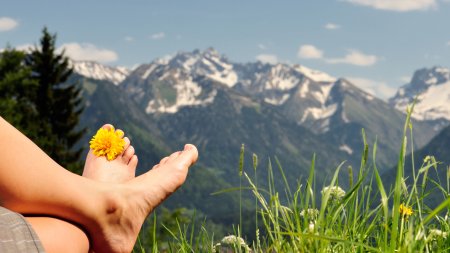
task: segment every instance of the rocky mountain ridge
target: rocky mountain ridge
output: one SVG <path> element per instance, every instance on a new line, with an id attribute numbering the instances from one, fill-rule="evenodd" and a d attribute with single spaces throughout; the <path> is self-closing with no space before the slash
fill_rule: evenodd
<path id="1" fill-rule="evenodd" d="M 181 52 L 169 58 L 158 59 L 148 64 L 142 64 L 127 75 L 118 85 L 122 93 L 127 96 L 150 118 L 160 123 L 163 119 L 185 121 L 179 117 L 198 118 L 207 115 L 210 122 L 219 121 L 229 113 L 239 113 L 235 115 L 238 119 L 242 108 L 255 108 L 258 113 L 253 120 L 264 121 L 266 116 L 258 112 L 271 112 L 283 122 L 292 126 L 296 125 L 311 132 L 316 139 L 324 138 L 330 144 L 348 155 L 359 156 L 362 144 L 361 129 L 365 129 L 368 139 L 374 142 L 376 138 L 378 144 L 386 154 L 378 156 L 380 163 L 387 165 L 396 159 L 397 145 L 402 134 L 402 128 L 405 115 L 384 101 L 373 96 L 357 87 L 347 80 L 335 78 L 325 73 L 298 65 L 276 64 L 265 64 L 260 62 L 242 63 L 233 63 L 210 47 L 206 51 Z M 417 133 L 415 140 L 418 148 L 424 145 L 438 132 L 428 130 L 434 127 L 427 121 L 416 121 L 414 125 Z M 200 128 L 187 122 L 182 127 L 169 123 L 177 132 L 184 132 L 183 127 Z M 227 97 L 228 102 L 219 107 L 217 99 L 220 94 Z M 203 132 L 189 133 L 199 135 L 209 131 L 206 121 Z M 229 122 L 223 122 L 222 127 L 227 128 Z M 207 142 L 210 136 L 201 138 Z M 238 110 L 229 110 L 228 105 Z"/>

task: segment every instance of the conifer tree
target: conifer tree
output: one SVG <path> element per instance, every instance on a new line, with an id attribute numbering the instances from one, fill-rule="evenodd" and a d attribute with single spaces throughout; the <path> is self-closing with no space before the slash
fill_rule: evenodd
<path id="1" fill-rule="evenodd" d="M 0 114 L 1 116 L 34 141 L 40 146 L 44 146 L 49 145 L 48 138 L 44 137 L 40 134 L 43 124 L 36 123 L 40 121 L 39 114 L 35 105 L 37 86 L 37 81 L 31 78 L 31 69 L 23 64 L 26 56 L 25 52 L 13 50 L 8 46 L 0 55 Z"/>
<path id="2" fill-rule="evenodd" d="M 69 83 L 68 80 L 73 71 L 69 63 L 69 59 L 64 55 L 64 51 L 60 53 L 56 52 L 55 44 L 56 40 L 56 34 L 50 34 L 45 26 L 42 32 L 42 36 L 40 40 L 40 44 L 33 49 L 26 59 L 26 65 L 30 67 L 32 71 L 32 77 L 38 84 L 36 100 L 35 99 L 36 108 L 41 118 L 42 134 L 48 136 L 51 145 L 46 145 L 42 147 L 46 153 L 61 165 L 73 171 L 78 172 L 81 168 L 79 161 L 82 149 L 75 149 L 76 142 L 82 137 L 84 130 L 78 128 L 79 117 L 83 109 L 82 103 L 82 99 L 80 95 L 81 89 L 76 83 Z"/>

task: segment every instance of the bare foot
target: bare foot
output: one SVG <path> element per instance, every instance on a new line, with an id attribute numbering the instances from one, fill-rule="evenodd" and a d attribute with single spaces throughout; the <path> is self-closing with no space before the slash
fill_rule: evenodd
<path id="1" fill-rule="evenodd" d="M 125 182 L 135 177 L 135 173 L 138 161 L 134 148 L 130 145 L 130 141 L 128 137 L 124 137 L 125 145 L 123 153 L 119 155 L 115 160 L 109 161 L 104 156 L 98 157 L 94 155 L 92 150 L 90 150 L 87 156 L 82 176 L 98 181 L 104 182 L 117 183 Z M 108 129 L 114 129 L 112 125 L 106 124 L 101 128 Z M 119 130 L 115 130 L 118 131 L 123 131 Z"/>
<path id="2" fill-rule="evenodd" d="M 107 200 L 103 203 L 104 211 L 98 215 L 96 220 L 97 224 L 89 229 L 90 233 L 93 250 L 98 253 L 105 252 L 131 252 L 135 243 L 137 236 L 146 217 L 164 200 L 184 183 L 188 172 L 188 168 L 195 163 L 198 157 L 198 152 L 195 146 L 187 144 L 183 151 L 176 152 L 165 158 L 151 170 L 140 176 L 121 184 L 107 184 L 104 193 L 104 199 Z"/>

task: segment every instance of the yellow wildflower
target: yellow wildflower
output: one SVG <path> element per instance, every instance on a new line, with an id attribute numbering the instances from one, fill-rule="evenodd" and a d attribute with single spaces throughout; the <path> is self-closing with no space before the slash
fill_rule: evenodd
<path id="1" fill-rule="evenodd" d="M 411 207 L 405 206 L 407 205 L 400 204 L 399 209 L 400 214 L 402 217 L 405 216 L 407 218 L 412 215 L 413 212 Z"/>
<path id="2" fill-rule="evenodd" d="M 90 141 L 90 147 L 93 151 L 94 155 L 99 156 L 105 156 L 109 161 L 114 160 L 117 156 L 123 152 L 124 148 L 125 142 L 123 138 L 123 131 L 117 130 L 116 132 L 114 128 L 108 129 L 100 128 Z"/>

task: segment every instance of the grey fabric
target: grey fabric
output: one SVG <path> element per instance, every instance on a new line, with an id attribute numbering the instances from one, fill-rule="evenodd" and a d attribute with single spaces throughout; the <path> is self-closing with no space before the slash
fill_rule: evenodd
<path id="1" fill-rule="evenodd" d="M 0 252 L 3 253 L 41 253 L 45 251 L 37 235 L 34 231 L 31 226 L 21 214 L 14 212 L 0 206 Z"/>

